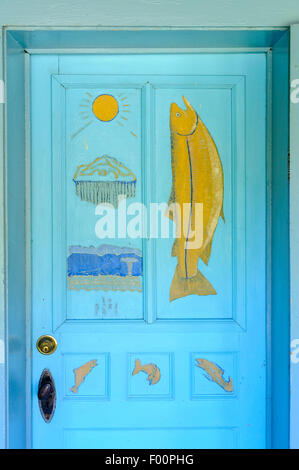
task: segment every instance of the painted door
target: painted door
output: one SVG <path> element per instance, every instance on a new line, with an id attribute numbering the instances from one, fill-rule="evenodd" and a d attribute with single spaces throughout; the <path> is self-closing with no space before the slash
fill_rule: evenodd
<path id="1" fill-rule="evenodd" d="M 264 53 L 251 54 L 72 55 L 35 55 L 31 62 L 31 87 L 32 283 L 32 435 L 34 448 L 263 448 L 266 444 L 266 237 L 266 169 L 265 134 L 266 106 L 266 59 Z M 54 414 L 48 422 L 43 418 L 38 401 L 38 385 L 44 369 L 49 370 L 55 383 L 56 399 Z M 36 347 L 37 338 L 48 333 L 55 337 L 58 347 L 52 355 L 41 354 Z"/>

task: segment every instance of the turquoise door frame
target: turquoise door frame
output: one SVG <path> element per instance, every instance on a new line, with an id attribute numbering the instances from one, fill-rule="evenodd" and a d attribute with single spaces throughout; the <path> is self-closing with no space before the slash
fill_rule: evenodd
<path id="1" fill-rule="evenodd" d="M 2 169 L 5 186 L 2 223 L 3 240 L 2 247 L 3 263 L 1 273 L 3 284 L 1 310 L 5 319 L 7 394 L 6 422 L 1 425 L 9 430 L 6 436 L 6 446 L 13 448 L 30 447 L 30 416 L 28 404 L 30 400 L 30 366 L 29 355 L 31 346 L 29 342 L 30 322 L 30 201 L 29 170 L 30 158 L 29 137 L 30 133 L 28 109 L 28 75 L 30 55 L 38 52 L 57 53 L 66 52 L 90 52 L 95 53 L 110 52 L 161 52 L 165 51 L 175 53 L 179 49 L 185 52 L 218 52 L 253 51 L 267 54 L 268 74 L 268 137 L 267 142 L 268 164 L 268 232 L 267 246 L 268 254 L 268 390 L 269 400 L 267 404 L 268 424 L 268 447 L 289 447 L 289 263 L 288 236 L 288 168 L 287 164 L 288 146 L 288 92 L 289 88 L 288 65 L 288 31 L 281 29 L 248 31 L 198 30 L 135 30 L 116 32 L 109 28 L 98 31 L 77 29 L 73 31 L 32 31 L 21 28 L 11 30 L 4 28 L 4 70 L 1 75 L 6 83 L 6 113 L 1 115 L 5 138 L 1 152 L 5 164 Z M 23 393 L 26 385 L 27 394 Z M 275 420 L 270 419 L 275 413 Z"/>
<path id="2" fill-rule="evenodd" d="M 298 200 L 299 196 L 298 186 L 299 170 L 299 102 L 298 95 L 299 75 L 298 71 L 299 59 L 299 25 L 291 26 L 290 75 L 291 90 L 290 111 L 290 194 L 290 268 L 291 324 L 291 389 L 290 410 L 291 448 L 299 448 L 299 429 L 298 424 L 299 406 L 299 402 L 298 398 L 299 394 L 299 292 L 298 288 L 299 276 L 299 271 L 297 262 L 299 255 L 299 204 Z"/>

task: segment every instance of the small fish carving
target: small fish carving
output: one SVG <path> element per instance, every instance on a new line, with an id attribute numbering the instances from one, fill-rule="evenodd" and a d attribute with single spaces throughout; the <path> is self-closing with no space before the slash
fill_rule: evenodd
<path id="1" fill-rule="evenodd" d="M 227 392 L 233 392 L 233 382 L 231 377 L 226 381 L 223 377 L 224 371 L 221 367 L 214 363 L 206 359 L 202 359 L 198 358 L 200 359 L 196 359 L 197 363 L 197 366 L 201 368 L 206 371 L 208 375 L 205 375 L 207 379 L 215 382 Z"/>
<path id="2" fill-rule="evenodd" d="M 97 366 L 97 360 L 92 360 L 73 370 L 73 371 L 75 375 L 75 385 L 70 389 L 73 393 L 77 394 L 78 393 L 78 389 L 79 387 L 85 379 L 86 377 L 95 366 Z"/>
<path id="3" fill-rule="evenodd" d="M 148 374 L 147 380 L 149 381 L 149 385 L 153 385 L 158 383 L 161 377 L 160 369 L 154 364 L 152 363 L 147 364 L 143 366 L 142 365 L 139 359 L 135 359 L 135 367 L 131 375 L 135 375 L 141 371 L 147 374 Z"/>

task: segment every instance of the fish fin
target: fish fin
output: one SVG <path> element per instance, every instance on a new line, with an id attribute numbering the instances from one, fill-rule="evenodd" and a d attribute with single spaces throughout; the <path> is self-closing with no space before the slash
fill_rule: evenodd
<path id="1" fill-rule="evenodd" d="M 200 257 L 205 264 L 208 265 L 208 262 L 211 254 L 212 240 L 213 239 L 211 239 L 201 254 Z"/>
<path id="2" fill-rule="evenodd" d="M 225 388 L 224 386 L 225 391 L 229 392 L 233 392 L 233 383 L 232 378 L 229 378 L 229 382 L 226 382 Z"/>
<path id="3" fill-rule="evenodd" d="M 177 255 L 177 240 L 175 240 L 172 247 L 171 255 L 172 257 L 176 257 Z"/>
<path id="4" fill-rule="evenodd" d="M 211 250 L 213 238 L 213 236 L 201 254 L 200 257 L 205 264 L 208 265 L 208 262 L 211 254 Z M 220 215 L 225 223 L 225 219 L 223 210 L 223 206 L 222 206 L 220 214 Z"/>
<path id="5" fill-rule="evenodd" d="M 173 210 L 168 206 L 165 211 L 164 216 L 169 218 L 170 220 L 174 221 L 174 217 Z"/>
<path id="6" fill-rule="evenodd" d="M 214 379 L 207 373 L 208 374 L 203 374 L 205 378 L 207 378 L 209 381 L 214 382 Z"/>
<path id="7" fill-rule="evenodd" d="M 210 283 L 199 270 L 196 275 L 191 278 L 186 278 L 180 277 L 179 273 L 178 264 L 175 272 L 172 282 L 170 290 L 169 300 L 170 302 L 179 298 L 194 294 L 195 295 L 213 295 L 218 294 Z"/>
<path id="8" fill-rule="evenodd" d="M 170 206 L 175 202 L 174 187 L 172 186 L 170 195 L 168 203 L 168 208 L 166 210 L 164 215 L 169 218 L 169 219 L 174 220 L 174 217 L 173 210 Z"/>
<path id="9" fill-rule="evenodd" d="M 223 209 L 223 205 L 221 211 L 220 215 L 222 218 L 225 224 L 225 219 Z"/>
<path id="10" fill-rule="evenodd" d="M 140 361 L 141 360 L 137 359 L 135 361 L 135 367 L 132 373 L 132 375 L 136 375 L 137 373 L 141 371 L 142 366 Z"/>
<path id="11" fill-rule="evenodd" d="M 223 376 L 225 371 L 224 370 L 223 368 L 216 363 L 213 364 L 218 368 L 220 374 Z"/>
<path id="12" fill-rule="evenodd" d="M 174 187 L 172 184 L 171 192 L 169 198 L 168 205 L 170 205 L 175 202 L 175 192 Z"/>

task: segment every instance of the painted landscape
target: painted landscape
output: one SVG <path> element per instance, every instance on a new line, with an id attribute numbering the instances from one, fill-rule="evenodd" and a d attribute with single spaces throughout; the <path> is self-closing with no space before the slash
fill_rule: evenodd
<path id="1" fill-rule="evenodd" d="M 142 254 L 141 250 L 129 247 L 121 247 L 114 245 L 104 244 L 97 247 L 70 246 L 67 261 L 68 290 L 78 290 L 129 291 L 142 292 Z"/>

